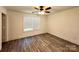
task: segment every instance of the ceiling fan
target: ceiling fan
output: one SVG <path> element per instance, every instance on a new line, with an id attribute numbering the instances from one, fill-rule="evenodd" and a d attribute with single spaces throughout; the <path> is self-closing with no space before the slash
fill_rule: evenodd
<path id="1" fill-rule="evenodd" d="M 46 14 L 51 12 L 49 10 L 53 8 L 46 6 L 38 6 L 33 8 L 38 11 L 31 12 L 33 13 L 38 12 L 40 14 Z"/>

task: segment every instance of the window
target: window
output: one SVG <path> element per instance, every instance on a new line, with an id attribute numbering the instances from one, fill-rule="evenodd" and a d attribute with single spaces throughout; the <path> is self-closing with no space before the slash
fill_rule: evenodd
<path id="1" fill-rule="evenodd" d="M 24 15 L 24 31 L 28 31 L 39 30 L 40 24 L 40 16 L 36 15 Z"/>

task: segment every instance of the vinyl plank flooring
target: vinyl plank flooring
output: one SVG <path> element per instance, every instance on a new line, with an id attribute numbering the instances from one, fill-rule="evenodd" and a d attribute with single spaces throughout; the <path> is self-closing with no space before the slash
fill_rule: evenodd
<path id="1" fill-rule="evenodd" d="M 46 33 L 46 34 L 35 35 L 35 36 L 23 38 L 21 39 L 11 41 L 3 43 L 2 46 L 2 51 L 0 52 L 78 52 L 79 50 L 79 45 L 77 45 L 62 39 L 50 34 Z"/>

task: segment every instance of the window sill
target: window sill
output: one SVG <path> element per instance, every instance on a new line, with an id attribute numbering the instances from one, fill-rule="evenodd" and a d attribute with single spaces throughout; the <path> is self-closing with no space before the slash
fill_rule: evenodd
<path id="1" fill-rule="evenodd" d="M 25 32 L 33 31 L 33 28 L 27 28 L 29 29 L 24 29 L 24 33 Z"/>

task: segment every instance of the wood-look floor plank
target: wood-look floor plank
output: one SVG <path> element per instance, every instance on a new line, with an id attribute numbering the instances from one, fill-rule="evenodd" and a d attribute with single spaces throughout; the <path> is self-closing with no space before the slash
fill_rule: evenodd
<path id="1" fill-rule="evenodd" d="M 0 52 L 78 52 L 79 50 L 79 45 L 77 45 L 62 39 L 50 34 L 46 33 L 47 34 L 42 34 L 30 37 L 24 38 L 17 40 L 15 40 L 3 43 L 2 46 L 2 51 Z"/>

